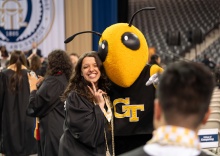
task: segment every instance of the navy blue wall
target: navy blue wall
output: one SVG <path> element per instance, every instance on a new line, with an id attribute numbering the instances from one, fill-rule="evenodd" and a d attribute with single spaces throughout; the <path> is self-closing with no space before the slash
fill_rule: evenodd
<path id="1" fill-rule="evenodd" d="M 102 33 L 107 27 L 113 24 L 117 23 L 118 19 L 117 20 L 118 14 L 118 0 L 92 0 L 92 30 L 95 31 Z M 93 50 L 97 51 L 98 47 L 98 42 L 100 38 L 99 36 L 95 35 L 94 34 L 92 38 L 93 40 Z"/>

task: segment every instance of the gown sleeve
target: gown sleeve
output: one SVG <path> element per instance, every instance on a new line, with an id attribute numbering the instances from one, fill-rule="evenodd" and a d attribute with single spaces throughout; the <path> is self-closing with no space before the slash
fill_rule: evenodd
<path id="1" fill-rule="evenodd" d="M 4 92 L 3 81 L 3 76 L 1 72 L 0 75 L 0 120 L 2 124 L 2 119 L 3 104 L 4 98 L 3 100 L 4 96 Z M 3 136 L 0 136 L 0 153 L 2 151 L 1 146 L 2 148 L 2 141 L 1 143 L 2 138 L 1 137 Z M 2 134 L 2 125 L 1 123 L 0 126 L 0 134 Z"/>
<path id="2" fill-rule="evenodd" d="M 62 93 L 64 87 L 60 81 L 55 78 L 49 77 L 51 78 L 46 79 L 38 90 L 35 90 L 30 93 L 29 100 L 29 105 L 27 111 L 27 115 L 34 117 L 42 117 L 48 114 L 56 105 L 60 103 L 60 96 Z"/>
<path id="3" fill-rule="evenodd" d="M 6 89 L 9 89 L 5 87 L 4 84 L 5 82 L 3 73 L 0 73 L 0 119 L 2 122 L 2 114 L 4 102 L 5 92 Z M 1 124 L 0 127 L 1 129 Z"/>
<path id="4" fill-rule="evenodd" d="M 104 140 L 104 132 L 105 118 L 103 113 L 98 105 L 95 105 L 84 98 L 73 92 L 72 92 L 67 99 L 66 104 L 66 125 L 68 128 L 71 134 L 74 138 L 75 139 L 82 143 L 86 145 L 94 148 L 98 146 L 96 145 L 103 144 Z"/>

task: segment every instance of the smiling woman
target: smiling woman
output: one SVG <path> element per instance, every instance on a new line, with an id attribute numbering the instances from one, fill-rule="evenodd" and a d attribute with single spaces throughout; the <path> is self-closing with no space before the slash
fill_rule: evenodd
<path id="1" fill-rule="evenodd" d="M 112 124 L 112 113 L 109 101 L 107 97 L 106 92 L 109 86 L 109 82 L 106 75 L 101 61 L 95 52 L 86 53 L 80 57 L 75 68 L 75 71 L 63 96 L 63 100 L 66 101 L 66 107 L 65 130 L 60 140 L 59 153 L 60 156 L 84 155 L 97 156 L 97 155 L 104 156 L 107 152 L 114 153 L 113 143 L 111 142 L 113 135 Z"/>
<path id="2" fill-rule="evenodd" d="M 84 59 L 82 63 L 82 75 L 86 81 L 91 82 L 92 82 L 97 86 L 95 87 L 99 87 L 97 85 L 98 80 L 100 77 L 100 71 L 98 66 L 96 62 L 94 57 L 88 57 L 84 58 Z"/>

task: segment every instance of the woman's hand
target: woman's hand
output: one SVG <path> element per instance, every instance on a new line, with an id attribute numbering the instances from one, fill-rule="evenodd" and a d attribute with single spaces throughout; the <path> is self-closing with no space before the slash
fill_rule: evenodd
<path id="1" fill-rule="evenodd" d="M 95 103 L 99 105 L 101 109 L 104 109 L 105 103 L 105 101 L 103 97 L 103 94 L 107 94 L 105 92 L 100 89 L 97 90 L 93 82 L 91 82 L 92 86 L 92 88 L 88 86 L 89 89 L 93 95 L 95 100 Z"/>
<path id="2" fill-rule="evenodd" d="M 36 76 L 29 74 L 31 73 L 27 73 L 28 78 L 30 87 L 30 91 L 37 90 L 37 84 L 40 84 L 38 83 L 42 81 L 42 76 L 39 80 Z"/>
<path id="3" fill-rule="evenodd" d="M 38 81 L 36 85 L 39 87 L 42 83 L 44 81 L 44 77 L 43 77 L 39 75 L 38 76 Z"/>

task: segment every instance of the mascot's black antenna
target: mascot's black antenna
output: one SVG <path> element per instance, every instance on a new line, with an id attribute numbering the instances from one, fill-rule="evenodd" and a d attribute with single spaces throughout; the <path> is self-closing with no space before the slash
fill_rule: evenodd
<path id="1" fill-rule="evenodd" d="M 132 20 L 133 21 L 135 15 L 140 12 L 144 10 L 155 10 L 155 7 L 146 7 L 144 8 L 143 8 L 134 13 L 129 23 L 129 28 L 132 24 Z"/>
<path id="2" fill-rule="evenodd" d="M 64 43 L 68 43 L 74 39 L 77 35 L 85 33 L 93 33 L 101 37 L 102 35 L 100 33 L 93 31 L 82 31 L 84 32 L 80 32 L 73 35 L 68 38 L 64 41 Z"/>

